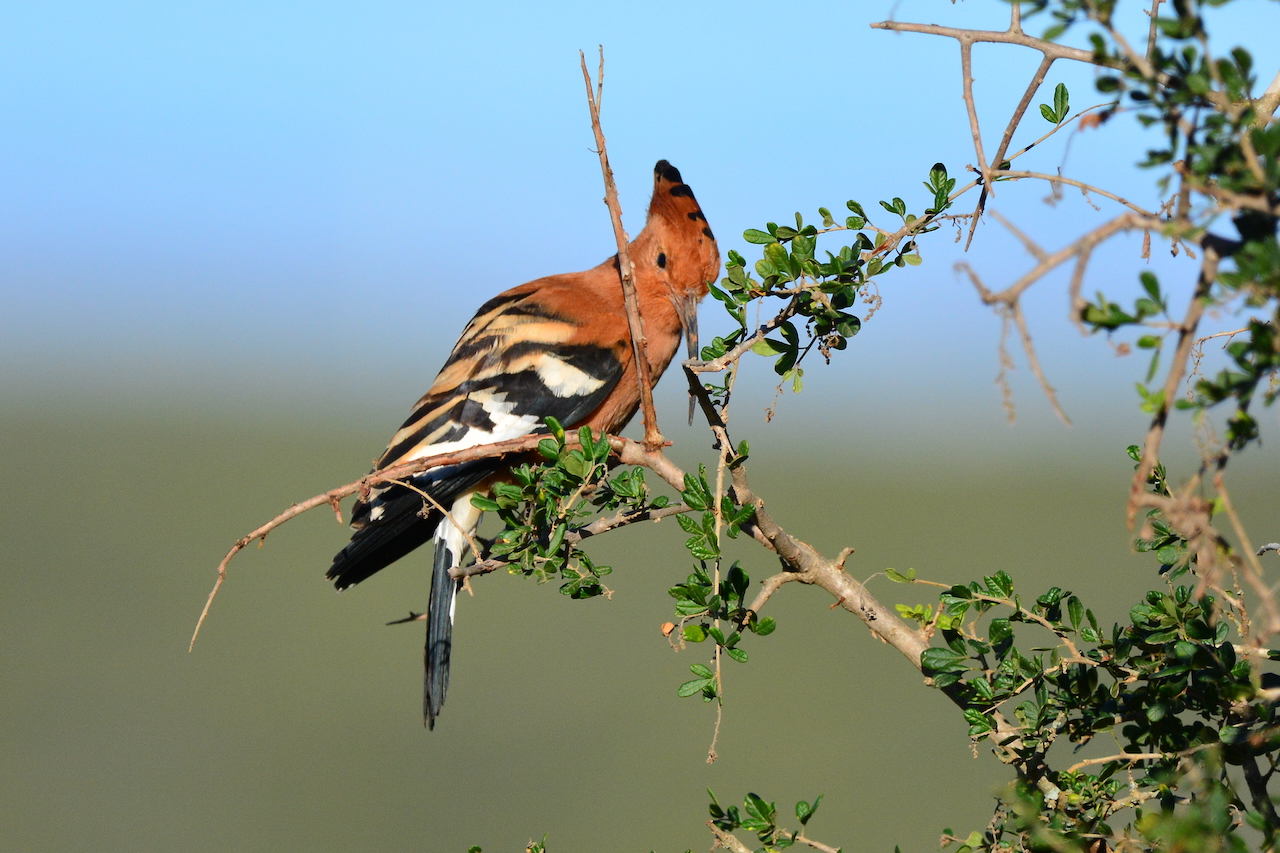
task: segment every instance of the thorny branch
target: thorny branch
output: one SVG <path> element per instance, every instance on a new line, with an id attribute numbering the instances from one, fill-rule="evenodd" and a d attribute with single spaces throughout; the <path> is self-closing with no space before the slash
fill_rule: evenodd
<path id="1" fill-rule="evenodd" d="M 1179 328 L 1178 341 L 1162 393 L 1161 403 L 1154 415 L 1143 446 L 1142 456 L 1131 486 L 1127 517 L 1128 524 L 1132 527 L 1149 476 L 1158 461 L 1159 449 L 1169 414 L 1175 402 L 1177 389 L 1183 378 L 1195 340 L 1195 333 L 1205 310 L 1207 298 L 1218 273 L 1219 255 L 1211 243 L 1206 241 L 1199 278 L 1190 304 Z"/>
<path id="2" fill-rule="evenodd" d="M 634 267 L 628 252 L 629 239 L 623 227 L 617 191 L 611 167 L 609 163 L 605 138 L 600 121 L 600 102 L 602 95 L 604 68 L 604 54 L 601 46 L 596 88 L 593 92 L 591 77 L 585 61 L 585 55 L 580 51 L 581 70 L 584 78 L 592 126 L 605 185 L 605 202 L 609 210 L 618 251 L 618 263 L 640 393 L 646 447 L 653 449 L 663 446 L 664 440 L 658 428 L 652 397 L 652 381 L 649 361 L 647 355 L 648 343 L 644 333 L 634 281 Z"/>
<path id="3" fill-rule="evenodd" d="M 535 449 L 540 441 L 547 437 L 543 434 L 536 434 L 516 439 L 440 454 L 435 454 L 373 472 L 360 479 L 320 494 L 296 504 L 239 539 L 217 565 L 217 578 L 199 618 L 189 646 L 189 651 L 193 648 L 202 625 L 225 578 L 228 565 L 237 554 L 255 540 L 263 542 L 268 534 L 289 520 L 319 506 L 330 505 L 337 513 L 338 501 L 356 493 L 366 497 L 372 488 L 386 484 L 390 485 L 402 479 L 437 467 L 485 458 L 493 458 Z M 578 437 L 566 435 L 566 443 L 576 443 Z M 337 520 L 342 521 L 339 511 Z"/>

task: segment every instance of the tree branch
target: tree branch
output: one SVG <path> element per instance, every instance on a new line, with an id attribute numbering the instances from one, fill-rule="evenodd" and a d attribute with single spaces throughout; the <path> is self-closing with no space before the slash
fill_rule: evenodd
<path id="1" fill-rule="evenodd" d="M 647 353 L 648 343 L 644 333 L 634 281 L 634 267 L 628 252 L 629 240 L 623 228 L 619 201 L 599 116 L 604 72 L 603 48 L 601 46 L 597 85 L 593 93 L 591 77 L 585 62 L 585 55 L 580 51 L 581 68 L 585 82 L 592 127 L 605 185 L 605 202 L 609 210 L 618 251 L 617 258 L 639 387 L 645 435 L 644 442 L 648 449 L 656 449 L 663 446 L 665 442 L 658 428 L 652 396 L 653 385 Z"/>
<path id="2" fill-rule="evenodd" d="M 1280 71 L 1275 76 L 1262 95 L 1255 103 L 1255 108 L 1259 121 L 1259 126 L 1264 126 L 1272 120 L 1277 109 L 1280 105 Z"/>
<path id="3" fill-rule="evenodd" d="M 341 499 L 359 493 L 363 498 L 374 487 L 385 484 L 393 484 L 407 477 L 435 468 L 479 459 L 492 458 L 534 450 L 548 435 L 540 433 L 515 439 L 451 452 L 430 455 L 373 472 L 357 480 L 295 504 L 269 521 L 239 539 L 218 564 L 216 580 L 198 620 L 188 650 L 193 649 L 200 630 L 225 579 L 228 565 L 235 556 L 256 539 L 263 541 L 269 533 L 296 516 L 322 505 L 336 506 Z M 606 436 L 611 447 L 624 464 L 639 465 L 650 469 L 678 490 L 683 488 L 683 472 L 659 451 L 649 451 L 637 442 L 615 436 Z M 566 433 L 565 444 L 575 446 L 579 443 L 576 435 Z"/>
<path id="4" fill-rule="evenodd" d="M 732 469 L 733 494 L 736 504 L 753 507 L 756 525 L 798 581 L 820 587 L 836 598 L 839 605 L 858 616 L 877 637 L 897 650 L 918 669 L 922 669 L 920 658 L 930 641 L 922 631 L 912 627 L 872 596 L 864 585 L 845 573 L 842 558 L 834 562 L 824 557 L 809 545 L 790 536 L 765 510 L 763 501 L 754 494 L 747 481 L 745 465 L 739 465 Z M 766 581 L 767 589 L 775 590 L 787 581 L 775 576 Z M 753 603 L 753 609 L 767 599 L 763 591 Z"/>
<path id="5" fill-rule="evenodd" d="M 1127 523 L 1132 528 L 1147 481 L 1158 460 L 1159 448 L 1169 413 L 1173 407 L 1175 395 L 1184 375 L 1195 339 L 1195 333 L 1206 306 L 1207 298 L 1217 276 L 1219 256 L 1211 241 L 1202 240 L 1204 255 L 1196 288 L 1185 316 L 1179 327 L 1179 338 L 1163 390 L 1161 405 L 1154 415 L 1144 443 L 1141 459 L 1132 481 L 1127 512 Z"/>
<path id="6" fill-rule="evenodd" d="M 911 32 L 938 35 L 972 43 L 992 43 L 1013 44 L 1032 48 L 1053 59 L 1068 59 L 1095 65 L 1093 54 L 1089 51 L 1069 47 L 1027 35 L 1022 30 L 992 31 L 962 29 L 930 24 L 921 24 L 891 21 L 882 21 L 870 24 L 871 28 L 900 32 Z"/>
<path id="7" fill-rule="evenodd" d="M 587 525 L 583 525 L 566 532 L 563 542 L 569 545 L 575 545 L 585 539 L 616 529 L 643 521 L 658 521 L 664 518 L 690 511 L 690 507 L 681 503 L 659 508 L 650 508 L 632 512 L 620 512 L 612 516 L 599 518 Z M 456 566 L 450 569 L 449 573 L 455 580 L 490 573 L 511 564 L 509 560 L 497 558 L 487 559 L 478 559 L 474 562 L 465 566 Z"/>

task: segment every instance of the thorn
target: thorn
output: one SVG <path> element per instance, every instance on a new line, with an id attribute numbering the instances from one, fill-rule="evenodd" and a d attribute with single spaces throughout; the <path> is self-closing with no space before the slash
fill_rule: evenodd
<path id="1" fill-rule="evenodd" d="M 387 626 L 401 624 L 418 621 L 423 621 L 427 618 L 425 614 L 410 611 L 408 617 L 396 620 L 386 623 Z"/>

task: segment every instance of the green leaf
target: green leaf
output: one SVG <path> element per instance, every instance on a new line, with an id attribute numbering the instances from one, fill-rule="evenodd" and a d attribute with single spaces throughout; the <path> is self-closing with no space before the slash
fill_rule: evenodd
<path id="1" fill-rule="evenodd" d="M 685 640 L 696 643 L 701 643 L 707 638 L 708 634 L 706 627 L 699 624 L 691 624 L 685 626 L 683 630 L 683 636 Z"/>
<path id="2" fill-rule="evenodd" d="M 967 657 L 945 648 L 930 647 L 921 654 L 921 665 L 927 670 L 938 672 L 957 672 L 965 669 Z"/>
<path id="3" fill-rule="evenodd" d="M 757 621 L 752 629 L 754 633 L 760 636 L 765 636 L 772 633 L 776 628 L 776 622 L 774 618 L 770 617 L 765 617 Z"/>
<path id="4" fill-rule="evenodd" d="M 1057 124 L 1058 122 L 1057 118 L 1052 108 L 1046 104 L 1040 104 L 1039 107 L 1042 117 L 1051 124 Z"/>
<path id="5" fill-rule="evenodd" d="M 776 242 L 774 236 L 766 232 L 755 229 L 747 229 L 743 234 L 743 238 L 746 242 L 754 244 L 767 244 Z"/>
<path id="6" fill-rule="evenodd" d="M 686 698 L 702 692 L 704 688 L 710 685 L 713 680 L 709 678 L 700 678 L 685 682 L 678 688 L 677 695 L 682 698 Z"/>
<path id="7" fill-rule="evenodd" d="M 994 575 L 984 577 L 984 581 L 988 591 L 995 597 L 1007 599 L 1011 598 L 1013 591 L 1013 583 L 1012 579 L 1007 572 L 999 571 Z"/>
<path id="8" fill-rule="evenodd" d="M 752 345 L 750 351 L 758 355 L 770 357 L 780 354 L 789 350 L 788 345 L 782 342 L 767 338 L 761 338 Z"/>
<path id="9" fill-rule="evenodd" d="M 748 656 L 744 650 L 736 647 L 725 648 L 725 653 L 731 658 L 738 662 L 743 663 L 747 662 Z"/>
<path id="10" fill-rule="evenodd" d="M 500 509 L 498 502 L 488 497 L 476 493 L 472 495 L 470 500 L 473 507 L 477 508 L 483 511 L 496 511 Z"/>
<path id="11" fill-rule="evenodd" d="M 710 668 L 703 664 L 695 663 L 690 666 L 690 670 L 693 674 L 703 678 L 713 678 L 714 674 Z"/>
<path id="12" fill-rule="evenodd" d="M 1054 96 L 1054 110 L 1058 122 L 1065 120 L 1069 112 L 1069 94 L 1067 88 L 1064 84 L 1060 83 L 1055 87 Z"/>

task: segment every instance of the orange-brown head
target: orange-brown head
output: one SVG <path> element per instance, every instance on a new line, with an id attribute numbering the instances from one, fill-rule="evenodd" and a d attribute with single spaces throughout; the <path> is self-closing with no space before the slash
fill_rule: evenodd
<path id="1" fill-rule="evenodd" d="M 645 228 L 630 244 L 629 253 L 635 267 L 637 287 L 642 302 L 651 300 L 661 292 L 675 308 L 689 344 L 689 357 L 696 357 L 696 304 L 708 293 L 708 283 L 716 280 L 720 266 L 719 251 L 713 234 L 691 188 L 683 182 L 680 172 L 666 160 L 659 160 L 654 169 L 654 187 Z"/>

